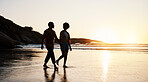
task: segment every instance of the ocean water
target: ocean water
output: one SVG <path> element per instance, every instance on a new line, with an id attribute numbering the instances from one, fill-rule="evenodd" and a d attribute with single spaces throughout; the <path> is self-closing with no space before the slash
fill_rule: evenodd
<path id="1" fill-rule="evenodd" d="M 129 44 L 125 44 L 111 45 L 95 45 L 81 44 L 72 44 L 71 47 L 72 45 L 72 49 L 77 50 L 106 50 L 121 51 L 128 51 L 143 52 L 147 52 L 148 50 L 148 44 L 131 44 L 127 45 Z M 41 45 L 39 44 L 31 44 L 27 45 L 23 45 L 22 47 L 25 49 L 26 49 L 35 48 L 33 49 L 41 48 Z M 54 45 L 54 49 L 60 49 L 60 45 L 56 44 Z"/>
<path id="2" fill-rule="evenodd" d="M 48 51 L 44 48 L 42 51 L 40 48 L 41 45 L 29 44 L 31 45 L 25 45 L 21 48 L 10 50 L 0 50 L 0 82 L 35 82 L 33 81 L 40 82 L 148 82 L 148 48 L 147 44 L 137 45 L 138 44 L 126 45 L 112 45 L 108 46 L 96 45 L 73 44 L 72 47 L 73 50 L 69 52 L 67 64 L 68 68 L 65 69 L 61 66 L 63 66 L 63 59 L 59 62 L 58 71 L 54 71 L 53 66 L 51 62 L 51 60 L 49 60 L 48 66 L 51 68 L 44 70 L 42 66 L 44 62 L 44 59 Z M 56 60 L 61 54 L 60 47 L 57 43 L 54 47 L 55 56 Z"/>

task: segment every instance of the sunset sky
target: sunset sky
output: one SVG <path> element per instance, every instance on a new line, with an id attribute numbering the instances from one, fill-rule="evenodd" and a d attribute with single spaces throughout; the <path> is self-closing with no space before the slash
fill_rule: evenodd
<path id="1" fill-rule="evenodd" d="M 68 30 L 68 31 L 71 35 L 72 38 L 85 38 L 94 39 L 110 43 L 148 43 L 148 0 L 0 0 L 0 15 L 4 16 L 4 17 L 13 21 L 17 24 L 21 26 L 29 26 L 33 27 L 34 30 L 39 32 L 42 33 L 48 27 L 47 25 L 49 21 L 50 21 L 54 22 L 55 26 L 54 30 L 55 30 L 58 37 L 61 30 L 62 30 L 62 26 L 64 22 L 68 22 L 71 26 Z"/>

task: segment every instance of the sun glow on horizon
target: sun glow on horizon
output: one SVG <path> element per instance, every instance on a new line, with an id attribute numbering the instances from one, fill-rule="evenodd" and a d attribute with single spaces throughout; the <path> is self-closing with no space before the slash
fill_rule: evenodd
<path id="1" fill-rule="evenodd" d="M 106 28 L 101 28 L 103 29 L 99 29 L 95 30 L 95 31 L 92 37 L 93 40 L 98 40 L 108 43 L 119 43 L 119 41 L 116 34 L 113 30 L 114 29 Z"/>

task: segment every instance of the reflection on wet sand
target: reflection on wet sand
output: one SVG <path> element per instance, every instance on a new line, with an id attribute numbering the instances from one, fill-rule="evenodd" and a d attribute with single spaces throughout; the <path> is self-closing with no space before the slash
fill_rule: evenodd
<path id="1" fill-rule="evenodd" d="M 106 82 L 107 80 L 108 67 L 110 58 L 110 52 L 108 51 L 102 51 L 101 55 L 102 57 L 102 63 L 103 67 L 102 65 L 103 69 L 103 75 L 102 76 L 103 82 Z"/>
<path id="2" fill-rule="evenodd" d="M 97 50 L 74 50 L 70 53 L 68 65 L 72 65 L 72 67 L 69 67 L 65 69 L 60 65 L 59 66 L 59 71 L 54 71 L 54 68 L 51 61 L 48 64 L 48 66 L 51 67 L 44 71 L 43 68 L 43 62 L 46 55 L 45 51 L 42 53 L 37 53 L 41 51 L 40 50 L 32 49 L 26 51 L 26 49 L 24 50 L 8 50 L 5 52 L 0 52 L 0 82 L 42 82 L 51 81 L 49 80 L 56 82 L 143 82 L 148 81 L 148 62 L 148 57 L 147 52 L 127 52 L 123 51 Z M 55 56 L 58 57 L 61 53 L 59 49 L 55 49 Z"/>
<path id="3" fill-rule="evenodd" d="M 61 77 L 61 82 L 69 82 L 67 78 L 66 69 L 67 68 L 63 68 L 64 73 L 62 79 Z"/>
<path id="4" fill-rule="evenodd" d="M 10 78 L 12 81 L 12 79 L 16 80 L 21 79 L 21 78 L 22 77 L 18 78 L 14 75 L 21 76 L 21 75 L 26 73 L 23 72 L 21 72 L 25 70 L 25 72 L 28 71 L 32 71 L 34 67 L 38 67 L 40 64 L 38 60 L 41 58 L 39 54 L 42 52 L 38 51 L 37 51 L 33 49 L 9 49 L 5 50 L 4 48 L 4 50 L 0 49 L 0 81 L 1 82 L 1 80 L 3 80 L 7 79 L 6 82 L 9 82 Z M 8 79 L 6 78 L 11 77 Z M 25 69 L 30 69 L 28 70 Z M 10 82 L 12 82 L 11 80 Z"/>
<path id="5" fill-rule="evenodd" d="M 35 54 L 39 52 L 35 51 L 31 50 L 33 49 L 25 49 L 27 50 L 19 49 L 15 49 L 13 50 L 0 50 L 0 66 L 8 66 L 19 65 L 21 59 L 23 62 L 23 60 L 27 61 L 25 60 L 30 61 L 32 61 L 32 58 L 35 57 L 40 57 Z M 16 63 L 18 64 L 15 64 Z"/>
<path id="6" fill-rule="evenodd" d="M 61 82 L 69 82 L 67 78 L 66 69 L 67 68 L 63 68 L 64 75 L 63 73 L 63 75 L 59 74 L 59 70 L 54 70 L 54 71 L 50 76 L 47 70 L 47 68 L 44 68 L 44 73 L 45 81 L 48 82 L 54 82 L 55 81 L 56 82 L 55 78 L 56 80 L 55 75 L 57 78 L 56 71 L 59 77 L 60 75 L 60 78 Z"/>
<path id="7" fill-rule="evenodd" d="M 56 71 L 55 69 L 53 73 L 50 77 L 47 70 L 47 68 L 44 68 L 44 72 L 45 80 L 47 82 L 54 82 L 55 78 L 55 75 Z"/>

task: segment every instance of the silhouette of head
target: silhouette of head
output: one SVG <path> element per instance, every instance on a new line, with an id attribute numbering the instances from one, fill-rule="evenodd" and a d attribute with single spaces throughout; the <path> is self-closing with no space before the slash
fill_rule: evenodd
<path id="1" fill-rule="evenodd" d="M 54 28 L 54 23 L 53 22 L 49 22 L 48 24 L 49 28 Z"/>
<path id="2" fill-rule="evenodd" d="M 65 30 L 69 28 L 70 26 L 66 21 L 63 25 L 63 29 L 65 29 Z"/>

